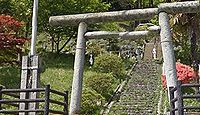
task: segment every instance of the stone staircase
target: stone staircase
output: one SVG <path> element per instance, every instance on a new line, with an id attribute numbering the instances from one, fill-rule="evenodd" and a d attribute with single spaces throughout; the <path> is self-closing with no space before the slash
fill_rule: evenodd
<path id="1" fill-rule="evenodd" d="M 113 105 L 109 113 L 109 115 L 156 115 L 157 113 L 157 107 L 159 95 L 160 79 L 157 74 L 157 67 L 155 63 L 153 62 L 139 62 L 141 63 L 137 64 L 132 73 L 130 78 L 124 88 L 120 95 L 120 96 L 119 100 L 115 103 Z"/>

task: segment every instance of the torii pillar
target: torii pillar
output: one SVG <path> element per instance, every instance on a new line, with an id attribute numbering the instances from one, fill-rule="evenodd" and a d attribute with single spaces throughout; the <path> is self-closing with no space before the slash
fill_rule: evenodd
<path id="1" fill-rule="evenodd" d="M 169 18 L 167 13 L 165 12 L 160 12 L 159 15 L 159 23 L 161 30 L 160 34 L 161 40 L 161 44 L 163 56 L 164 63 L 163 61 L 164 68 L 163 68 L 165 72 L 166 76 L 167 85 L 169 101 L 170 101 L 169 87 L 176 87 L 178 86 L 177 82 L 176 65 L 175 60 L 173 47 L 172 38 L 169 22 Z M 175 94 L 177 96 L 181 93 L 178 91 L 176 91 Z M 175 106 L 176 107 L 178 107 L 179 102 L 178 104 L 176 101 Z M 178 115 L 177 111 L 175 114 Z"/>
<path id="2" fill-rule="evenodd" d="M 86 42 L 84 35 L 87 30 L 87 24 L 85 22 L 81 22 L 79 25 L 78 30 L 77 41 L 76 50 L 74 66 L 74 71 L 72 87 L 71 97 L 70 104 L 70 108 L 69 115 L 78 115 L 80 112 L 81 102 L 82 86 L 83 77 L 84 63 L 85 56 Z"/>
<path id="3" fill-rule="evenodd" d="M 172 87 L 177 86 L 177 79 L 175 60 L 173 47 L 172 38 L 169 22 L 169 18 L 167 13 L 163 12 L 160 12 L 159 15 L 159 24 L 161 29 L 160 34 L 161 40 L 161 44 L 163 56 L 164 63 L 164 67 L 166 74 L 165 72 L 167 79 L 166 79 L 167 81 L 167 87 L 171 87 L 172 85 Z"/>

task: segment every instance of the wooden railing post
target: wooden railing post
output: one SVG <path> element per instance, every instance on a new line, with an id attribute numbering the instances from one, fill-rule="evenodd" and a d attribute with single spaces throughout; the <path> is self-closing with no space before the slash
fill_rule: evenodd
<path id="1" fill-rule="evenodd" d="M 44 106 L 45 110 L 44 115 L 48 115 L 49 113 L 49 106 L 50 92 L 50 85 L 46 85 L 45 92 L 45 108 Z"/>
<path id="2" fill-rule="evenodd" d="M 28 79 L 29 75 L 28 66 L 29 61 L 28 56 L 23 56 L 22 59 L 22 63 L 21 78 L 21 82 L 20 89 L 26 89 L 27 87 Z M 27 106 L 27 104 L 25 103 L 20 103 L 19 106 L 19 110 L 25 110 Z M 26 94 L 28 93 L 22 92 L 20 94 L 20 99 L 26 99 L 27 95 Z M 20 112 L 19 115 L 25 115 L 25 112 Z"/>
<path id="3" fill-rule="evenodd" d="M 32 82 L 28 85 L 30 85 L 29 87 L 34 89 L 35 88 L 39 88 L 40 75 L 39 68 L 40 70 L 39 56 L 33 55 L 35 56 L 31 56 L 30 59 L 30 63 L 31 63 L 29 68 L 32 74 L 31 74 L 32 76 L 30 77 L 33 77 L 28 79 Z M 37 99 L 39 97 L 39 93 L 37 92 L 30 92 L 29 95 L 29 99 Z M 29 103 L 29 107 L 28 108 L 32 110 L 34 110 L 38 108 L 39 106 L 38 102 L 32 102 L 34 103 Z M 30 112 L 29 115 L 36 115 L 36 112 Z"/>
<path id="4" fill-rule="evenodd" d="M 2 91 L 3 87 L 1 85 L 0 87 L 0 100 L 2 100 Z M 0 102 L 0 110 L 2 110 L 2 107 Z"/>
<path id="5" fill-rule="evenodd" d="M 68 91 L 65 91 L 64 102 L 65 103 L 64 106 L 64 111 L 65 115 L 68 115 Z"/>
<path id="6" fill-rule="evenodd" d="M 178 104 L 178 115 L 184 115 L 183 106 L 183 99 L 181 89 L 181 81 L 177 81 L 178 85 L 177 88 L 177 90 L 178 94 L 177 92 L 178 96 L 177 94 Z"/>
<path id="7" fill-rule="evenodd" d="M 169 91 L 170 97 L 169 95 L 170 100 L 170 104 L 171 108 L 170 115 L 175 115 L 175 111 L 171 111 L 175 108 L 175 102 L 171 102 L 172 99 L 174 99 L 174 92 L 170 91 L 175 87 L 169 87 Z"/>

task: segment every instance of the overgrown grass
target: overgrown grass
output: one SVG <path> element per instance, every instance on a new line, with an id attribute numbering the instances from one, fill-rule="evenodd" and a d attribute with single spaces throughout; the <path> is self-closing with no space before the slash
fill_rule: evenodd
<path id="1" fill-rule="evenodd" d="M 71 86 L 73 74 L 73 70 L 74 56 L 70 54 L 69 55 L 59 54 L 61 55 L 53 54 L 49 54 L 43 57 L 43 65 L 45 69 L 43 73 L 41 73 L 41 80 L 42 88 L 45 85 L 50 84 L 53 89 L 64 91 L 68 90 L 69 91 L 71 90 Z"/>
<path id="2" fill-rule="evenodd" d="M 72 82 L 73 73 L 74 55 L 70 54 L 59 54 L 59 55 L 55 53 L 48 53 L 39 58 L 43 59 L 42 60 L 42 68 L 44 69 L 42 73 L 41 74 L 41 87 L 43 87 L 48 84 L 50 84 L 52 88 L 63 91 L 68 90 L 70 91 Z M 0 84 L 4 86 L 6 86 L 6 88 L 19 88 L 20 84 L 20 77 L 21 67 L 19 66 L 0 66 Z M 93 69 L 89 67 L 88 60 L 88 59 L 87 55 L 85 61 L 86 59 L 84 70 L 84 79 L 88 76 L 90 76 L 95 73 L 96 73 Z"/>
<path id="3" fill-rule="evenodd" d="M 50 84 L 51 88 L 54 89 L 61 91 L 69 91 L 69 98 L 70 96 L 71 89 L 73 77 L 74 55 L 72 54 L 59 54 L 59 55 L 55 53 L 46 53 L 39 57 L 42 59 L 42 65 L 43 71 L 41 74 L 40 81 L 41 79 L 41 86 L 39 87 L 45 87 L 45 85 Z M 0 84 L 6 87 L 7 88 L 19 88 L 20 86 L 20 77 L 21 67 L 19 66 L 0 66 Z M 90 66 L 88 62 L 89 57 L 87 55 L 86 57 L 83 81 L 83 88 L 87 88 L 85 84 L 86 79 L 91 76 L 97 73 L 90 67 Z M 114 90 L 117 85 L 118 85 L 119 81 L 116 81 L 110 88 Z M 55 99 L 62 101 L 63 99 L 54 95 L 50 98 Z M 51 108 L 56 109 L 60 109 L 60 107 L 52 105 Z M 41 94 L 41 98 L 42 97 L 45 95 Z M 40 105 L 43 106 L 43 105 L 44 104 Z"/>
<path id="4" fill-rule="evenodd" d="M 18 66 L 7 66 L 1 67 L 0 65 L 0 84 L 6 87 L 7 88 L 19 88 L 20 84 L 20 67 Z"/>
<path id="5" fill-rule="evenodd" d="M 74 55 L 70 54 L 59 54 L 61 55 L 53 54 L 49 54 L 43 57 L 43 64 L 45 69 L 43 73 L 41 74 L 41 78 L 42 86 L 49 84 L 53 87 L 52 88 L 63 91 L 67 91 L 65 90 L 71 91 L 72 82 L 73 78 Z M 83 79 L 87 78 L 86 77 L 91 75 L 97 72 L 92 70 L 94 69 L 89 68 L 88 59 L 87 59 L 88 57 L 86 56 L 84 68 L 84 75 Z M 84 79 L 83 81 L 84 84 Z"/>

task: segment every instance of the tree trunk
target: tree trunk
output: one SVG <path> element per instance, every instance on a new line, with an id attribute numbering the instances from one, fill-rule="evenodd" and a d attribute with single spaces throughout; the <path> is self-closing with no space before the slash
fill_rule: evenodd
<path id="1" fill-rule="evenodd" d="M 149 0 L 149 6 L 147 7 L 153 7 L 153 0 Z"/>
<path id="2" fill-rule="evenodd" d="M 25 37 L 26 38 L 28 38 L 30 25 L 30 21 L 29 20 L 27 24 L 26 22 L 26 24 Z"/>
<path id="3" fill-rule="evenodd" d="M 56 51 L 59 55 L 59 51 L 60 39 L 60 35 L 58 35 L 57 38 L 56 43 L 55 41 L 56 45 Z"/>
<path id="4" fill-rule="evenodd" d="M 55 37 L 51 36 L 51 52 L 55 51 L 54 50 L 54 38 Z"/>
<path id="5" fill-rule="evenodd" d="M 143 5 L 142 2 L 143 4 L 142 0 L 138 0 L 138 8 L 142 8 L 143 6 Z"/>
<path id="6" fill-rule="evenodd" d="M 196 77 L 195 81 L 198 85 L 199 83 L 198 69 L 198 65 L 197 52 L 198 47 L 197 43 L 197 39 L 199 30 L 198 26 L 199 28 L 198 23 L 198 18 L 196 18 L 196 14 L 188 14 L 189 24 L 190 24 L 188 30 L 188 36 L 190 41 L 191 49 L 191 63 L 193 68 L 195 72 Z M 197 88 L 197 93 L 199 90 L 199 88 Z"/>
<path id="7" fill-rule="evenodd" d="M 135 3 L 135 8 L 138 9 L 142 8 L 142 0 L 137 0 L 136 5 Z M 139 25 L 140 21 L 135 21 L 135 28 Z"/>
<path id="8" fill-rule="evenodd" d="M 73 37 L 75 33 L 75 30 L 69 38 L 64 44 L 58 51 L 58 53 L 62 51 L 67 44 Z"/>
<path id="9" fill-rule="evenodd" d="M 170 0 L 166 0 L 167 3 L 170 3 L 172 1 Z"/>

